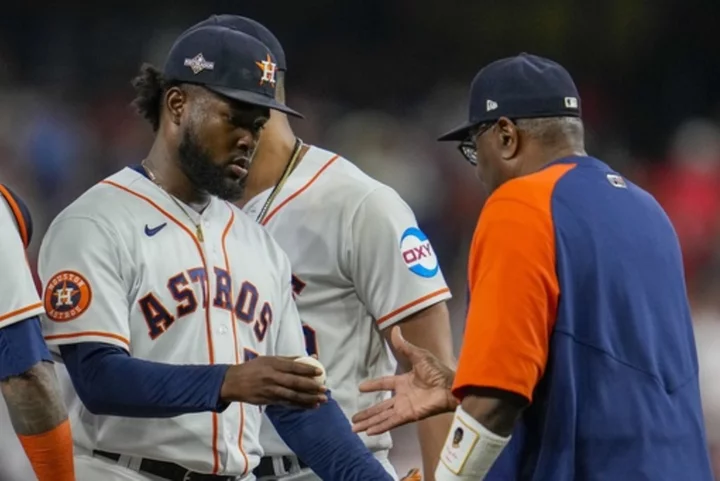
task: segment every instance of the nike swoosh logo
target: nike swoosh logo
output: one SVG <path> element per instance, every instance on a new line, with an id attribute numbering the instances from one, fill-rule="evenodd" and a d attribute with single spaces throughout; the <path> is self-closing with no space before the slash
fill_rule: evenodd
<path id="1" fill-rule="evenodd" d="M 150 228 L 146 223 L 145 230 L 145 234 L 149 237 L 151 237 L 155 235 L 163 229 L 167 224 L 168 223 L 163 223 L 163 224 L 156 226 L 158 227 Z"/>

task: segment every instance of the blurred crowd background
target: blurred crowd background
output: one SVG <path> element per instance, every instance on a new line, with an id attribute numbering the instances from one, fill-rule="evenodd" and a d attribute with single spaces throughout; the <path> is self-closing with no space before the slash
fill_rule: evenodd
<path id="1" fill-rule="evenodd" d="M 152 139 L 150 127 L 129 108 L 134 93 L 129 83 L 143 60 L 160 66 L 174 38 L 185 28 L 213 13 L 235 13 L 253 17 L 268 26 L 284 44 L 288 60 L 287 102 L 308 117 L 293 124 L 302 140 L 343 154 L 367 172 L 397 189 L 415 211 L 421 226 L 430 237 L 455 296 L 451 305 L 456 350 L 460 345 L 464 321 L 466 252 L 484 195 L 470 168 L 453 147 L 435 142 L 436 136 L 465 117 L 468 84 L 479 67 L 493 60 L 525 51 L 551 57 L 567 66 L 581 91 L 589 151 L 653 193 L 668 211 L 682 243 L 697 335 L 709 439 L 720 471 L 720 411 L 720 43 L 717 39 L 720 2 L 616 0 L 578 2 L 566 0 L 500 2 L 447 0 L 327 0 L 244 2 L 154 0 L 150 2 L 62 3 L 39 1 L 6 5 L 0 18 L 0 178 L 27 201 L 35 217 L 35 231 L 30 256 L 33 263 L 44 231 L 54 216 L 86 188 L 122 167 L 143 159 Z M 420 462 L 413 428 L 397 432 L 393 457 L 401 471 Z M 31 474 L 10 474 L 13 462 L 22 463 L 22 456 L 8 454 L 8 421 L 0 415 L 0 481 L 30 480 Z"/>

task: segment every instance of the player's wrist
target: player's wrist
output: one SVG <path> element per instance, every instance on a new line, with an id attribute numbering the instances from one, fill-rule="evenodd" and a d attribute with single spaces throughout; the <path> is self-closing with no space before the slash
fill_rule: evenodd
<path id="1" fill-rule="evenodd" d="M 449 388 L 446 392 L 446 412 L 452 412 L 456 410 L 462 403 L 455 397 Z"/>
<path id="2" fill-rule="evenodd" d="M 218 405 L 224 405 L 235 401 L 239 401 L 242 396 L 238 388 L 242 383 L 237 382 L 237 375 L 242 373 L 243 364 L 239 365 L 234 365 L 230 366 L 226 369 L 220 389 Z"/>
<path id="3" fill-rule="evenodd" d="M 454 383 L 455 376 L 455 372 L 449 368 L 448 367 L 443 374 L 444 381 L 445 387 L 446 389 L 451 390 Z"/>
<path id="4" fill-rule="evenodd" d="M 453 394 L 452 389 L 454 383 L 455 373 L 456 372 L 449 368 L 443 373 L 444 381 L 444 386 L 446 399 L 445 400 L 445 411 L 450 412 L 455 411 L 460 404 L 460 400 Z"/>

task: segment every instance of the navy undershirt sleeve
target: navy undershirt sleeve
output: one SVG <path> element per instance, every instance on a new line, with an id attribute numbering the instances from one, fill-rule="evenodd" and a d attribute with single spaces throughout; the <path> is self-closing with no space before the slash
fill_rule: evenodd
<path id="1" fill-rule="evenodd" d="M 170 417 L 191 413 L 212 411 L 221 412 L 228 406 L 220 402 L 220 392 L 228 365 L 173 365 L 134 358 L 122 348 L 99 342 L 95 343 L 82 343 L 60 346 L 61 355 L 78 396 L 88 410 L 95 414 L 129 417 Z"/>
<path id="2" fill-rule="evenodd" d="M 351 425 L 338 405 L 330 396 L 328 391 L 329 401 L 318 408 L 310 410 L 303 410 L 280 406 L 268 406 L 265 412 L 281 437 L 294 453 L 308 465 L 322 479 L 350 481 L 380 481 L 393 479 L 353 431 Z"/>
<path id="3" fill-rule="evenodd" d="M 52 357 L 47 347 L 42 334 L 39 317 L 35 316 L 0 329 L 0 380 L 4 380 L 10 377 L 22 374 L 41 361 L 52 362 Z"/>

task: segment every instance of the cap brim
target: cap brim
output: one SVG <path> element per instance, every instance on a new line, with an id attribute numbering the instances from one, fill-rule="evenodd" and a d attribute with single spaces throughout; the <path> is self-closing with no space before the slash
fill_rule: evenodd
<path id="1" fill-rule="evenodd" d="M 437 139 L 439 141 L 462 141 L 467 139 L 469 132 L 477 123 L 475 122 L 467 122 L 463 124 L 444 134 Z"/>
<path id="2" fill-rule="evenodd" d="M 304 118 L 304 116 L 298 112 L 286 106 L 274 99 L 259 93 L 213 86 L 209 85 L 202 85 L 205 87 L 215 92 L 232 99 L 247 103 L 251 105 L 268 108 L 272 110 L 276 110 L 298 118 Z"/>

